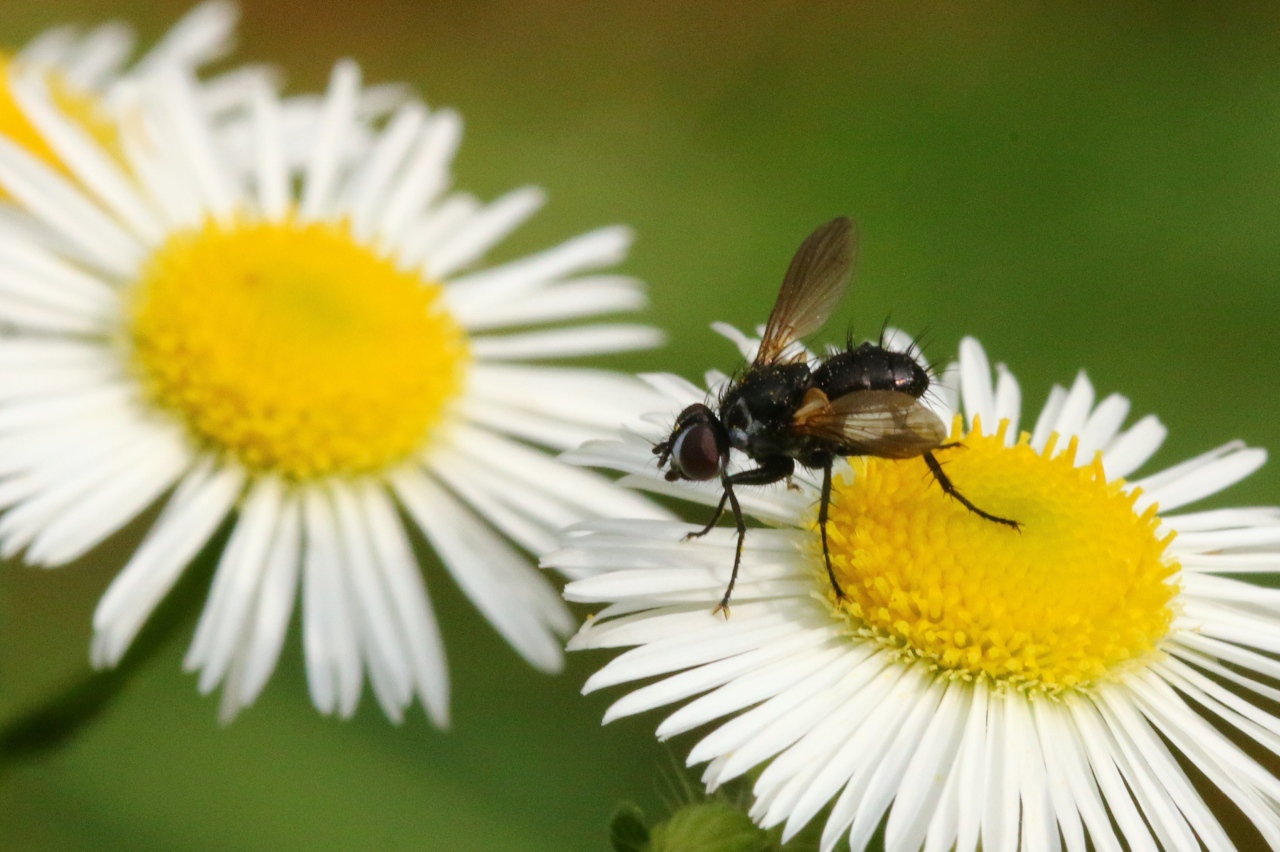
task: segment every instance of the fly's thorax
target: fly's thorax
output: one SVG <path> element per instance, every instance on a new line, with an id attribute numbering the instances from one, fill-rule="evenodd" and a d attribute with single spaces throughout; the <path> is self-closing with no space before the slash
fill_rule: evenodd
<path id="1" fill-rule="evenodd" d="M 877 390 L 890 390 L 905 393 L 918 398 L 927 391 L 930 381 L 927 371 L 909 354 L 890 350 L 869 342 L 836 354 L 825 360 L 813 373 L 813 383 L 833 399 L 856 391 Z"/>
<path id="2" fill-rule="evenodd" d="M 803 403 L 805 394 L 812 386 L 812 375 L 806 363 L 782 364 L 753 367 L 726 394 L 721 403 L 721 417 L 732 446 L 755 457 L 775 453 L 787 443 L 794 414 Z"/>

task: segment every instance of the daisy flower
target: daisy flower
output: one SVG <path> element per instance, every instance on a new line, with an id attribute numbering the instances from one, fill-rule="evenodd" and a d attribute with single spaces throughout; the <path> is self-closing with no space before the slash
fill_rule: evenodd
<path id="1" fill-rule="evenodd" d="M 406 101 L 383 127 L 361 127 L 359 68 L 341 61 L 320 108 L 305 167 L 295 178 L 285 164 L 280 101 L 263 82 L 251 97 L 252 161 L 246 166 L 202 109 L 197 85 L 179 69 L 149 74 L 104 148 L 61 110 L 39 73 L 10 81 L 15 100 L 70 174 L 64 176 L 12 139 L 0 138 L 0 184 L 21 208 L 21 223 L 0 223 L 0 553 L 48 567 L 72 562 L 153 505 L 160 513 L 94 612 L 93 662 L 113 666 L 188 563 L 224 525 L 231 528 L 186 663 L 205 693 L 222 683 L 222 716 L 228 719 L 258 695 L 276 663 L 299 588 L 307 680 L 317 708 L 346 717 L 355 711 L 366 672 L 382 709 L 395 721 L 416 696 L 437 725 L 447 722 L 448 687 L 442 645 L 409 535 L 421 533 L 467 596 L 522 656 L 540 669 L 556 671 L 572 620 L 554 588 L 517 548 L 545 553 L 560 525 L 600 515 L 665 514 L 598 475 L 565 466 L 529 444 L 561 449 L 613 431 L 654 400 L 640 381 L 604 371 L 542 365 L 536 361 L 653 346 L 660 335 L 649 327 L 620 324 L 536 326 L 642 306 L 642 285 L 629 277 L 590 272 L 621 261 L 631 238 L 624 227 L 604 227 L 534 255 L 475 271 L 476 262 L 542 204 L 541 191 L 522 187 L 488 204 L 449 188 L 449 166 L 462 130 L 457 114 Z M 346 140 L 358 131 L 374 134 L 367 156 L 352 158 Z"/>
<path id="2" fill-rule="evenodd" d="M 122 22 L 110 22 L 82 32 L 69 25 L 46 30 L 13 54 L 0 50 L 0 131 L 48 163 L 58 165 L 58 157 L 28 119 L 10 91 L 9 81 L 32 69 L 41 69 L 49 75 L 52 94 L 61 108 L 97 137 L 107 139 L 111 134 L 108 113 L 112 103 L 119 100 L 134 82 L 159 66 L 177 66 L 192 71 L 226 55 L 231 50 L 238 13 L 234 4 L 212 0 L 194 7 L 136 62 L 128 63 L 137 37 L 132 28 Z"/>
<path id="3" fill-rule="evenodd" d="M 43 73 L 57 106 L 108 150 L 116 144 L 112 118 L 135 97 L 142 81 L 155 70 L 178 67 L 191 73 L 230 54 L 239 13 L 235 3 L 209 0 L 194 7 L 136 61 L 130 62 L 136 37 L 131 27 L 121 22 L 110 22 L 82 32 L 71 25 L 48 29 L 11 56 L 0 49 L 0 132 L 66 175 L 70 173 L 16 100 L 9 82 L 35 70 Z M 254 154 L 254 126 L 248 113 L 253 94 L 263 83 L 278 90 L 281 76 L 271 67 L 246 64 L 204 80 L 196 93 L 201 107 L 211 121 L 219 125 L 231 167 L 251 168 Z M 313 95 L 295 95 L 279 100 L 282 157 L 290 170 L 304 169 L 316 131 L 321 99 Z M 404 85 L 382 84 L 361 89 L 356 113 L 362 121 L 353 123 L 345 141 L 344 156 L 363 157 L 372 139 L 369 123 L 385 116 L 407 99 Z M 8 196 L 0 190 L 0 201 Z"/>
<path id="4" fill-rule="evenodd" d="M 1129 479 L 1161 445 L 1167 430 L 1151 415 L 1123 428 L 1130 402 L 1116 394 L 1096 403 L 1094 388 L 1082 372 L 1069 390 L 1055 386 L 1030 432 L 1020 432 L 1020 385 L 1002 364 L 994 381 L 982 346 L 970 338 L 930 402 L 962 446 L 938 451 L 951 478 L 977 505 L 1023 523 L 1019 533 L 981 519 L 941 492 L 921 460 L 854 459 L 836 482 L 830 520 L 831 562 L 848 598 L 838 601 L 827 578 L 816 528 L 817 484 L 797 476 L 797 489 L 738 489 L 743 508 L 768 527 L 749 529 L 730 619 L 712 616 L 732 567 L 736 533 L 723 527 L 698 540 L 681 540 L 694 526 L 663 521 L 621 520 L 583 523 L 545 563 L 577 577 L 565 589 L 568 600 L 607 605 L 571 640 L 570 648 L 630 648 L 590 678 L 585 691 L 648 679 L 608 709 L 605 721 L 680 702 L 656 731 L 661 739 L 703 727 L 688 759 L 712 789 L 767 762 L 754 783 L 753 819 L 790 837 L 826 809 L 821 848 L 864 849 L 883 821 L 886 850 L 1175 850 L 1235 848 L 1200 793 L 1206 780 L 1239 809 L 1271 848 L 1280 848 L 1280 782 L 1248 752 L 1280 752 L 1280 719 L 1273 715 L 1280 669 L 1280 592 L 1234 577 L 1280 571 L 1280 510 L 1271 507 L 1178 511 L 1239 481 L 1264 464 L 1266 452 L 1233 442 L 1159 472 Z M 627 471 L 636 483 L 708 504 L 718 496 L 715 485 L 664 482 L 649 450 L 683 407 L 708 396 L 684 380 L 664 375 L 649 380 L 670 399 L 654 432 L 586 445 L 575 460 Z M 738 336 L 749 358 L 755 342 Z M 712 375 L 712 396 L 725 377 Z"/>

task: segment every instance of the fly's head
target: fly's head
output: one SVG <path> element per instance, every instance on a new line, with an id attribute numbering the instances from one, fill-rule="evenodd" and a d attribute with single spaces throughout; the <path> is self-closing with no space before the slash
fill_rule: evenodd
<path id="1" fill-rule="evenodd" d="M 686 480 L 705 481 L 716 477 L 728 460 L 728 444 L 723 427 L 713 411 L 706 405 L 699 403 L 687 407 L 680 413 L 669 437 L 654 446 L 653 451 L 658 457 L 658 468 L 670 466 L 664 477 L 669 481 Z"/>

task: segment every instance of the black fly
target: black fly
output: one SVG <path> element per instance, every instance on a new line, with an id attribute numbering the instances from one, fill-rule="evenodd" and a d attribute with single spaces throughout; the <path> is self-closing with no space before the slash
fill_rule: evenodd
<path id="1" fill-rule="evenodd" d="M 792 475 L 796 464 L 824 471 L 818 518 L 828 576 L 838 597 L 845 597 L 831 567 L 827 533 L 833 463 L 837 457 L 866 456 L 900 459 L 921 456 L 942 490 L 981 518 L 1018 529 L 1020 523 L 984 512 L 962 495 L 944 472 L 932 451 L 943 446 L 948 432 L 939 417 L 920 401 L 930 384 L 929 374 L 912 356 L 869 343 L 852 346 L 811 365 L 800 348 L 791 344 L 823 327 L 847 289 L 856 251 L 856 236 L 851 220 L 841 217 L 823 225 L 805 240 L 790 264 L 754 361 L 723 394 L 716 411 L 702 403 L 682 410 L 669 437 L 653 447 L 660 468 L 671 462 L 665 479 L 706 481 L 719 476 L 724 491 L 711 521 L 691 538 L 707 534 L 730 505 L 738 532 L 734 569 L 717 611 L 726 613 L 740 565 L 746 528 L 734 486 L 774 484 Z M 730 448 L 739 449 L 758 464 L 756 468 L 728 474 Z"/>

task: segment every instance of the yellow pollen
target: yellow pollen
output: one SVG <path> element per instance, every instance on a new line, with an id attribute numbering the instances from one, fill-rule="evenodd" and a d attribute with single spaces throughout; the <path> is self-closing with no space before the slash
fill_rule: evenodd
<path id="1" fill-rule="evenodd" d="M 1164 553 L 1172 535 L 1157 537 L 1156 507 L 1135 513 L 1136 491 L 1125 492 L 1122 481 L 1107 482 L 1100 458 L 1076 468 L 1074 439 L 1066 451 L 1054 457 L 1055 435 L 1042 453 L 1030 448 L 1025 432 L 1013 447 L 1004 446 L 1005 421 L 996 436 L 982 436 L 978 425 L 966 436 L 957 417 L 952 440 L 962 444 L 936 453 L 957 489 L 982 510 L 1021 522 L 1020 531 L 982 519 L 942 492 L 921 459 L 898 461 L 875 458 L 852 458 L 854 476 L 836 481 L 828 529 L 832 566 L 847 598 L 838 603 L 822 568 L 820 548 L 816 560 L 830 603 L 856 630 L 960 678 L 986 677 L 994 684 L 1050 692 L 1084 687 L 1151 653 L 1170 628 L 1179 566 Z"/>
<path id="2" fill-rule="evenodd" d="M 65 174 L 69 174 L 67 168 L 39 131 L 31 123 L 13 96 L 10 83 L 19 66 L 11 56 L 0 53 L 0 134 L 50 166 Z M 96 99 L 72 86 L 59 74 L 50 71 L 46 78 L 54 105 L 66 116 L 75 122 L 108 151 L 114 154 L 118 151 L 117 134 Z M 8 194 L 0 187 L 0 198 L 9 198 Z"/>
<path id="3" fill-rule="evenodd" d="M 229 454 L 252 470 L 276 472 L 297 481 L 335 474 L 353 475 L 385 468 L 419 449 L 461 388 L 467 357 L 466 334 L 442 306 L 440 286 L 405 270 L 354 241 L 345 224 L 285 222 L 206 225 L 201 229 L 175 234 L 152 256 L 133 292 L 128 332 L 133 362 L 154 401 L 179 415 L 199 443 Z"/>

